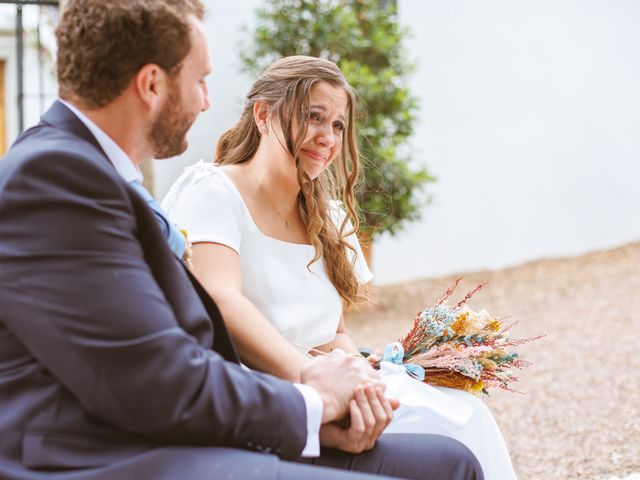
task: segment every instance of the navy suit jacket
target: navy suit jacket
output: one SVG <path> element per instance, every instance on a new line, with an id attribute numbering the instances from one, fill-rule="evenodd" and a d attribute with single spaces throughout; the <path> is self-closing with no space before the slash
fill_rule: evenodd
<path id="1" fill-rule="evenodd" d="M 283 459 L 296 459 L 306 444 L 306 415 L 303 397 L 292 385 L 276 378 L 242 369 L 216 306 L 170 251 L 155 218 L 145 201 L 120 177 L 90 132 L 63 104 L 56 102 L 37 125 L 21 135 L 0 163 L 0 474 L 3 464 L 32 470 L 66 470 L 91 469 L 132 459 L 152 449 L 167 446 L 218 446 L 273 452 Z"/>

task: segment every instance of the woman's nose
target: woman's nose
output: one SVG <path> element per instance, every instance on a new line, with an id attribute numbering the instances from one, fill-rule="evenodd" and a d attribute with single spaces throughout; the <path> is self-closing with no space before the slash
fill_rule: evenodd
<path id="1" fill-rule="evenodd" d="M 331 130 L 331 125 L 323 124 L 320 128 L 316 136 L 316 142 L 321 145 L 325 147 L 330 148 L 334 143 L 334 139 Z"/>

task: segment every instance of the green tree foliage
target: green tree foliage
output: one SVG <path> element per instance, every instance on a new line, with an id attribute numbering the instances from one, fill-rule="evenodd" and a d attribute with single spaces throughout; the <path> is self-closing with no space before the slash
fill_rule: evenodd
<path id="1" fill-rule="evenodd" d="M 410 151 L 407 141 L 412 134 L 418 108 L 416 99 L 408 90 L 407 79 L 413 68 L 402 46 L 402 41 L 407 32 L 398 26 L 395 2 L 376 0 L 265 0 L 263 7 L 258 10 L 258 25 L 248 45 L 243 49 L 242 60 L 246 71 L 256 75 L 279 57 L 293 55 L 308 55 L 329 59 L 337 64 L 358 94 L 360 107 L 359 145 L 364 161 L 365 180 L 356 193 L 362 213 L 361 231 L 365 237 L 371 238 L 384 231 L 394 234 L 408 221 L 417 219 L 426 198 L 423 191 L 425 184 L 433 179 L 425 169 L 410 168 L 409 163 Z"/>

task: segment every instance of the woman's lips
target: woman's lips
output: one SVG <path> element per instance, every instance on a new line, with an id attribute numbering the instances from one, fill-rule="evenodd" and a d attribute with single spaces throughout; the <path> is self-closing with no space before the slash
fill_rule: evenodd
<path id="1" fill-rule="evenodd" d="M 325 156 L 317 152 L 309 150 L 303 149 L 302 150 L 302 151 L 313 159 L 320 162 L 324 162 L 326 160 Z"/>

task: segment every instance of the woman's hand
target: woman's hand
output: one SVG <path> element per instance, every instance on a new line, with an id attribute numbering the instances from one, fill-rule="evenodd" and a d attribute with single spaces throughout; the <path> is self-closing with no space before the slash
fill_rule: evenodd
<path id="1" fill-rule="evenodd" d="M 360 453 L 374 447 L 377 440 L 393 418 L 393 410 L 397 409 L 400 401 L 393 399 L 387 399 L 381 387 L 367 384 L 363 386 L 359 386 L 355 388 L 354 396 L 349 405 L 349 417 L 347 425 L 334 422 L 323 425 L 320 431 L 320 439 L 322 446 L 336 448 L 351 453 Z"/>
<path id="2" fill-rule="evenodd" d="M 367 358 L 367 361 L 368 359 L 370 363 L 379 363 L 382 359 L 384 354 L 382 350 L 378 349 L 376 349 L 371 352 Z"/>
<path id="3" fill-rule="evenodd" d="M 373 351 L 365 358 L 367 362 L 373 369 L 378 370 L 380 367 L 380 363 L 383 357 L 383 353 L 381 350 L 377 349 Z"/>

